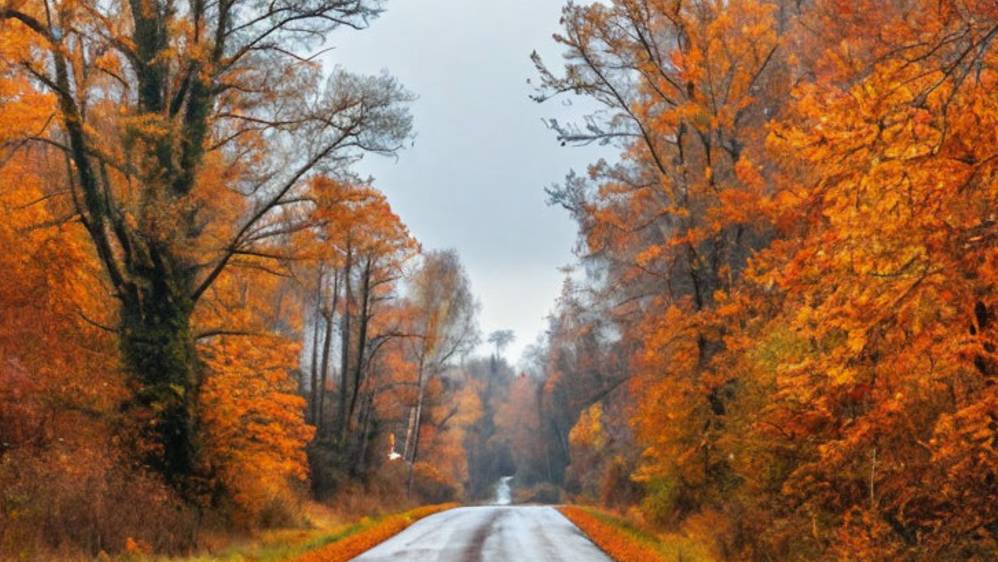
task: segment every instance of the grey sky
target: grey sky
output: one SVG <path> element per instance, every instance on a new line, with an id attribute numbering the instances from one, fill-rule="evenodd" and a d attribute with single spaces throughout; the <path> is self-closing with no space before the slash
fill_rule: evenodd
<path id="1" fill-rule="evenodd" d="M 562 148 L 540 121 L 541 117 L 569 117 L 579 111 L 555 101 L 539 105 L 527 99 L 531 89 L 526 80 L 535 76 L 528 54 L 536 48 L 553 67 L 562 59 L 550 35 L 557 31 L 562 0 L 389 0 L 386 13 L 363 32 L 340 32 L 331 39 L 335 48 L 326 58 L 327 65 L 339 64 L 353 72 L 369 74 L 386 69 L 420 97 L 412 106 L 417 134 L 414 145 L 401 153 L 398 160 L 368 156 L 358 167 L 359 173 L 375 176 L 375 186 L 386 193 L 394 209 L 427 249 L 456 247 L 469 273 L 474 291 L 482 303 L 481 326 L 485 333 L 505 327 L 516 331 L 516 339 L 507 353 L 514 361 L 545 327 L 544 319 L 559 292 L 562 275 L 556 268 L 571 262 L 576 229 L 563 210 L 546 206 L 543 187 L 561 180 L 570 168 L 582 169 L 597 156 L 598 148 Z"/>

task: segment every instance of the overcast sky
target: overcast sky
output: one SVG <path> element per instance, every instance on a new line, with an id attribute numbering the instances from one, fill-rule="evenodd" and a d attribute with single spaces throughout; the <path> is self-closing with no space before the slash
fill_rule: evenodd
<path id="1" fill-rule="evenodd" d="M 326 58 L 327 65 L 340 65 L 352 72 L 369 74 L 387 70 L 420 98 L 412 106 L 416 132 L 415 144 L 401 153 L 397 161 L 370 155 L 358 165 L 359 173 L 375 177 L 374 185 L 386 193 L 392 206 L 427 249 L 455 248 L 460 254 L 482 306 L 480 322 L 484 334 L 497 329 L 514 329 L 517 338 L 506 356 L 515 361 L 545 328 L 545 319 L 559 292 L 562 276 L 558 268 L 571 262 L 576 229 L 563 209 L 546 206 L 543 188 L 561 180 L 571 168 L 581 170 L 598 156 L 598 148 L 562 148 L 540 120 L 544 117 L 568 118 L 581 110 L 556 100 L 540 105 L 528 99 L 531 88 L 525 80 L 535 77 L 529 54 L 536 49 L 552 67 L 561 63 L 561 52 L 550 37 L 557 30 L 563 0 L 388 0 L 387 11 L 364 32 L 340 31 L 330 39 L 335 48 Z"/>

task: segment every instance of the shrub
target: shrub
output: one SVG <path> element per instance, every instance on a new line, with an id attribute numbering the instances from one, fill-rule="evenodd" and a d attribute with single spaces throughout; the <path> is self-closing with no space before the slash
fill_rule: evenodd
<path id="1" fill-rule="evenodd" d="M 100 449 L 56 449 L 42 453 L 6 454 L 0 461 L 0 551 L 19 560 L 53 560 L 55 552 L 61 553 L 60 560 L 79 553 L 95 556 L 102 552 L 115 553 L 138 547 L 169 553 L 181 552 L 192 546 L 196 537 L 197 521 L 196 514 L 176 499 L 173 492 L 156 477 L 131 468 Z"/>
<path id="2" fill-rule="evenodd" d="M 631 478 L 634 468 L 622 455 L 615 455 L 606 465 L 600 482 L 599 497 L 599 505 L 617 508 L 633 505 L 639 502 L 642 496 L 642 487 Z"/>
<path id="3" fill-rule="evenodd" d="M 641 507 L 646 519 L 657 525 L 664 525 L 669 523 L 675 515 L 678 492 L 675 482 L 670 479 L 660 477 L 650 480 L 646 485 L 646 494 L 641 503 Z"/>
<path id="4" fill-rule="evenodd" d="M 457 488 L 441 473 L 433 466 L 427 463 L 416 463 L 414 470 L 414 493 L 424 501 L 431 503 L 441 503 L 454 501 L 458 494 Z"/>
<path id="5" fill-rule="evenodd" d="M 688 562 L 710 562 L 714 560 L 703 546 L 688 538 L 671 535 L 659 538 L 637 528 L 625 521 L 591 509 L 572 506 L 559 507 L 562 513 L 577 526 L 598 546 L 617 562 L 672 562 L 679 559 Z"/>

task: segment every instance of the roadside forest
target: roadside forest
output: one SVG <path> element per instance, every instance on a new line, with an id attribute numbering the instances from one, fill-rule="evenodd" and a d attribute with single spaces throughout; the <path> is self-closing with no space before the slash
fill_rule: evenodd
<path id="1" fill-rule="evenodd" d="M 548 190 L 551 204 L 562 206 L 579 225 L 578 266 L 566 281 L 545 337 L 534 350 L 534 376 L 517 383 L 534 400 L 515 403 L 530 426 L 514 449 L 518 477 L 555 484 L 579 500 L 612 507 L 638 521 L 709 540 L 718 556 L 735 560 L 990 560 L 998 556 L 998 375 L 996 329 L 998 150 L 998 5 L 991 1 L 853 0 L 618 0 L 566 5 L 557 41 L 564 60 L 535 59 L 537 102 L 580 94 L 598 107 L 572 122 L 548 121 L 549 129 L 566 145 L 598 143 L 620 150 L 618 159 L 597 162 Z"/>
<path id="2" fill-rule="evenodd" d="M 123 555 L 189 555 L 219 536 L 306 525 L 308 507 L 319 503 L 356 517 L 454 501 L 491 502 L 500 478 L 511 475 L 516 502 L 596 505 L 642 527 L 695 540 L 719 560 L 994 560 L 998 555 L 998 6 L 994 0 L 613 0 L 565 3 L 557 36 L 561 59 L 533 55 L 532 99 L 545 105 L 584 97 L 574 120 L 547 120 L 553 143 L 602 146 L 611 154 L 546 189 L 550 204 L 562 208 L 578 226 L 576 257 L 542 334 L 516 367 L 503 355 L 515 336 L 508 330 L 480 334 L 477 297 L 456 251 L 423 248 L 372 181 L 354 170 L 359 159 L 397 155 L 413 138 L 412 93 L 390 74 L 368 76 L 322 67 L 320 53 L 348 30 L 360 33 L 387 7 L 379 0 L 130 0 L 0 0 L 0 560 L 70 560 Z"/>
<path id="3" fill-rule="evenodd" d="M 382 499 L 389 508 L 456 499 L 466 478 L 464 440 L 479 411 L 474 381 L 442 376 L 478 343 L 477 306 L 459 257 L 452 251 L 424 251 L 382 194 L 351 169 L 364 156 L 393 155 L 412 137 L 411 94 L 390 75 L 360 76 L 338 68 L 328 75 L 312 55 L 342 28 L 361 30 L 383 10 L 380 1 L 330 0 L 280 2 L 111 2 L 27 0 L 0 3 L 0 395 L 0 559 L 55 558 L 134 552 L 181 554 L 199 547 L 205 534 L 301 524 L 306 499 L 323 500 L 367 516 Z"/>

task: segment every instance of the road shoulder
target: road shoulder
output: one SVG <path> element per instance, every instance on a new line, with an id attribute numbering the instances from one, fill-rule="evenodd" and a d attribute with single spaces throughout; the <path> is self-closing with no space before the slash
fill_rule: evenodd
<path id="1" fill-rule="evenodd" d="M 456 503 L 449 503 L 419 507 L 409 511 L 380 518 L 361 522 L 349 533 L 339 537 L 335 541 L 320 547 L 294 559 L 294 562 L 346 562 L 400 533 L 419 520 L 431 515 L 457 507 Z"/>

